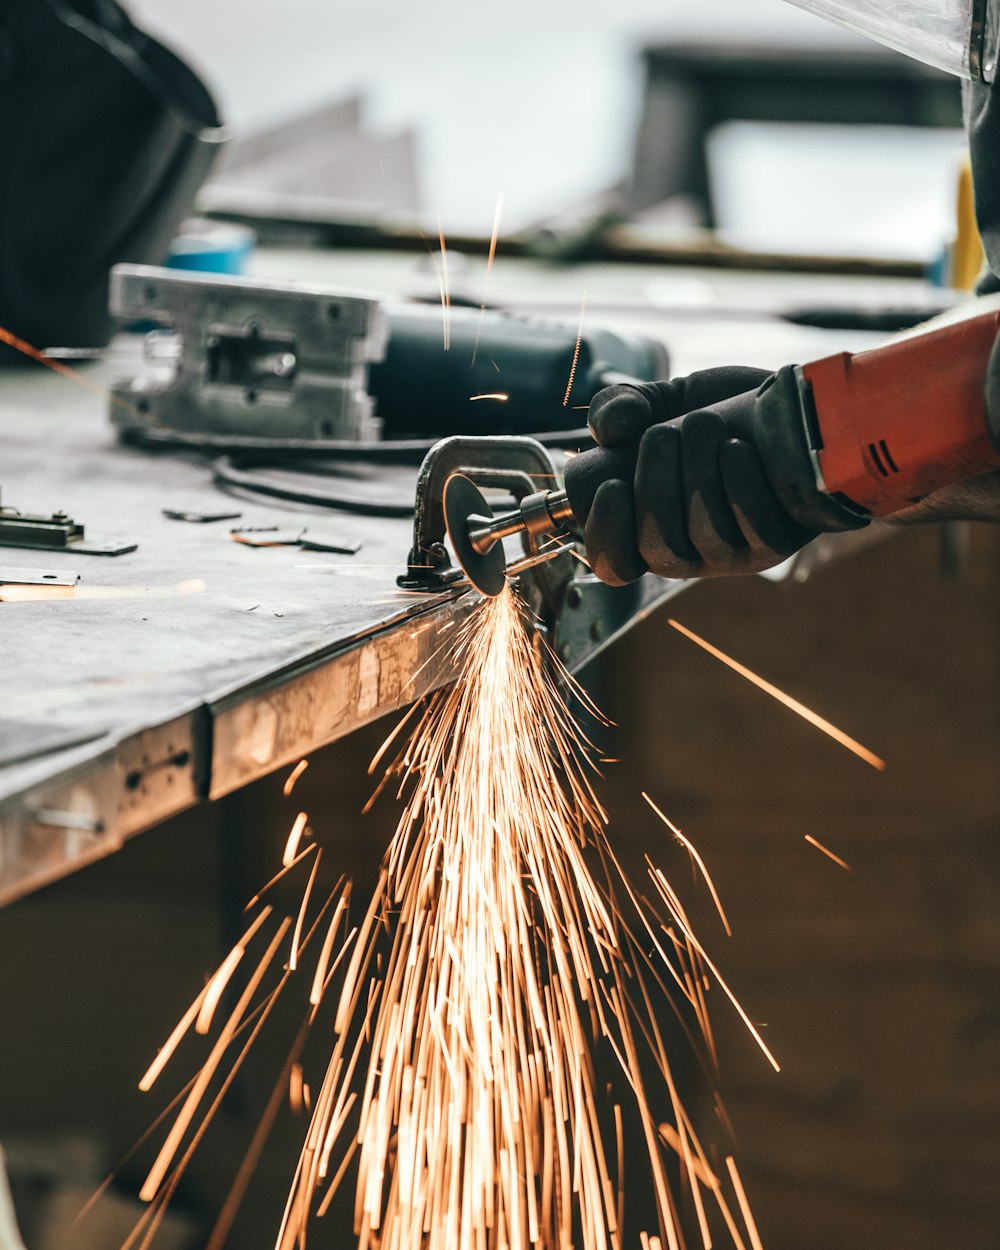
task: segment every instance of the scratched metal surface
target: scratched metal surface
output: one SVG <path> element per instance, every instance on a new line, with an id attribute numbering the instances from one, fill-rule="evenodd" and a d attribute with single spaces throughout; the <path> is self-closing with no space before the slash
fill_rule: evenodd
<path id="1" fill-rule="evenodd" d="M 71 568 L 80 574 L 82 588 L 118 588 L 135 594 L 128 598 L 3 604 L 0 631 L 4 671 L 3 718 L 23 723 L 22 737 L 54 731 L 93 732 L 160 719 L 340 640 L 345 640 L 405 616 L 415 605 L 397 593 L 394 581 L 408 546 L 410 522 L 332 515 L 322 519 L 262 503 L 228 499 L 212 486 L 207 467 L 192 458 L 152 455 L 117 445 L 106 421 L 103 401 L 50 374 L 27 368 L 0 376 L 0 432 L 3 442 L 3 503 L 39 513 L 60 508 L 86 523 L 88 535 L 122 536 L 138 543 L 138 551 L 114 558 L 3 549 L 3 564 Z M 230 525 L 324 528 L 363 543 L 356 557 L 304 551 L 294 547 L 252 548 L 230 540 Z M 200 525 L 164 519 L 160 509 L 218 510 L 230 504 L 241 520 Z M 204 580 L 205 590 L 193 594 L 153 596 L 192 579 Z"/>
<path id="2" fill-rule="evenodd" d="M 421 694 L 423 684 L 407 686 L 432 653 L 438 628 L 457 610 L 449 601 L 399 596 L 394 583 L 409 545 L 409 521 L 311 515 L 254 501 L 228 499 L 212 486 L 207 466 L 192 457 L 152 456 L 116 445 L 101 397 L 35 367 L 6 370 L 0 378 L 0 483 L 5 504 L 36 512 L 65 511 L 86 524 L 88 536 L 119 536 L 139 543 L 136 552 L 113 558 L 1 548 L 0 563 L 77 570 L 81 587 L 124 592 L 126 597 L 0 604 L 0 901 L 117 847 L 124 838 L 226 784 L 213 776 L 217 751 L 230 763 L 238 748 L 213 734 L 213 708 L 237 703 L 284 675 L 337 659 L 337 715 L 314 712 L 313 746 L 329 740 Z M 166 520 L 161 508 L 212 511 L 229 504 L 242 513 L 238 525 L 325 528 L 363 543 L 353 558 L 286 547 L 254 549 L 229 539 L 229 522 L 200 525 Z M 232 784 L 283 762 L 257 730 Z M 340 655 L 370 637 L 368 663 Z M 195 579 L 205 589 L 179 596 L 174 587 Z M 97 383 L 107 370 L 89 370 L 87 376 Z"/>

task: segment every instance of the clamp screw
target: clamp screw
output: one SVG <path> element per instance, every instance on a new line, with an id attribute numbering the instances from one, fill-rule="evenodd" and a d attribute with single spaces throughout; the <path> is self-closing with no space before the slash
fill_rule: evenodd
<path id="1" fill-rule="evenodd" d="M 446 566 L 450 561 L 447 549 L 443 543 L 435 542 L 430 545 L 426 550 L 426 556 L 428 561 L 433 567 L 438 568 Z"/>

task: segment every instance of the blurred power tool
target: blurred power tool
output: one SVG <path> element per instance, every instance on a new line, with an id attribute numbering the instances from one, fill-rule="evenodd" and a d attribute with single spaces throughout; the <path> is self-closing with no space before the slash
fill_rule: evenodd
<path id="1" fill-rule="evenodd" d="M 575 326 L 494 309 L 450 308 L 445 321 L 441 310 L 419 305 L 386 305 L 389 332 L 385 358 L 369 370 L 369 386 L 387 438 L 439 437 L 443 435 L 519 434 L 578 429 L 586 425 L 586 409 L 595 393 L 614 382 L 667 376 L 670 366 L 665 346 L 645 336 L 623 336 L 601 328 L 589 328 L 579 335 Z"/>
<path id="2" fill-rule="evenodd" d="M 417 459 L 442 435 L 580 431 L 592 395 L 613 382 L 663 377 L 670 369 L 666 349 L 654 340 L 596 329 L 578 336 L 575 327 L 500 311 L 386 303 L 368 295 L 294 283 L 190 273 L 144 266 L 120 265 L 112 273 L 109 305 L 120 321 L 154 326 L 146 340 L 145 367 L 138 375 L 114 386 L 111 418 L 128 439 L 176 440 L 219 449 L 293 450 L 351 454 L 353 458 L 378 458 L 381 451 L 398 460 L 402 441 Z"/>
<path id="3" fill-rule="evenodd" d="M 932 492 L 1000 466 L 1000 394 L 993 395 L 991 358 L 1000 328 L 1000 312 L 992 311 L 855 355 L 844 353 L 799 367 L 791 365 L 769 378 L 757 391 L 712 405 L 708 411 L 724 424 L 721 437 L 748 441 L 759 455 L 771 491 L 788 515 L 803 528 L 804 536 L 855 529 L 909 507 Z M 607 481 L 635 481 L 641 439 L 637 437 L 619 447 L 593 449 L 567 461 L 564 491 L 547 487 L 524 494 L 515 510 L 495 517 L 476 481 L 476 472 L 457 470 L 441 483 L 443 516 L 456 556 L 466 577 L 485 595 L 499 594 L 508 571 L 501 540 L 518 532 L 527 538 L 530 551 L 544 556 L 545 541 L 583 530 L 598 490 Z M 439 550 L 413 550 L 410 558 L 412 575 L 420 561 L 440 561 Z M 561 547 L 549 544 L 554 557 Z"/>

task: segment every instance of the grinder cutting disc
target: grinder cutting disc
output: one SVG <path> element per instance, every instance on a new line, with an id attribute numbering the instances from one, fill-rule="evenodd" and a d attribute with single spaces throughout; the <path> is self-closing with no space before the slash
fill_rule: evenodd
<path id="1" fill-rule="evenodd" d="M 497 597 L 506 585 L 506 561 L 502 542 L 496 541 L 484 555 L 476 551 L 469 538 L 470 517 L 487 524 L 492 518 L 492 511 L 481 491 L 469 478 L 461 474 L 453 474 L 446 483 L 443 498 L 446 527 L 456 558 L 471 583 L 487 597 Z"/>

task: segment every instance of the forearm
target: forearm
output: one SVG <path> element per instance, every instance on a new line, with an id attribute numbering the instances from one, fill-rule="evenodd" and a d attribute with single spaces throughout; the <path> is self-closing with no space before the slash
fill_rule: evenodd
<path id="1" fill-rule="evenodd" d="M 1000 523 L 1000 470 L 995 470 L 934 492 L 914 506 L 884 518 L 882 524 L 902 525 L 957 520 L 968 520 Z"/>

